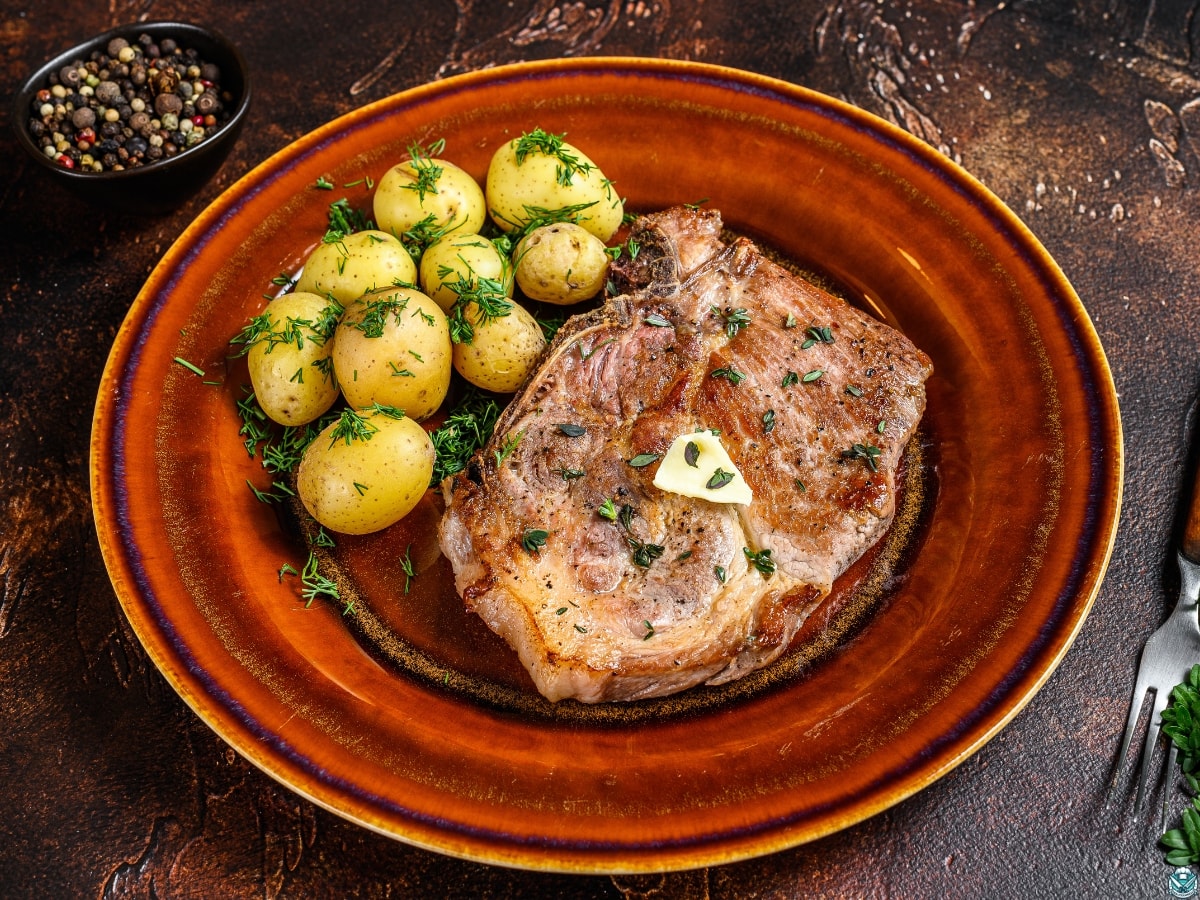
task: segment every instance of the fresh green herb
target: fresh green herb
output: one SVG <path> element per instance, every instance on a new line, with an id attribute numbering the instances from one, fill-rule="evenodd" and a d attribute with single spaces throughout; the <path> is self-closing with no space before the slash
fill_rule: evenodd
<path id="1" fill-rule="evenodd" d="M 559 423 L 555 425 L 561 433 L 569 437 L 579 437 L 586 434 L 586 428 L 577 424 L 569 423 Z"/>
<path id="2" fill-rule="evenodd" d="M 264 492 L 247 479 L 246 483 L 259 502 L 266 503 L 272 503 L 281 502 L 295 496 L 295 492 L 285 482 L 273 481 L 270 488 Z"/>
<path id="3" fill-rule="evenodd" d="M 732 385 L 736 386 L 745 380 L 746 376 L 731 366 L 727 366 L 716 369 L 709 375 L 714 378 L 725 378 L 729 380 Z"/>
<path id="4" fill-rule="evenodd" d="M 865 445 L 860 443 L 856 443 L 848 450 L 841 451 L 843 459 L 860 459 L 864 461 L 870 471 L 874 472 L 878 471 L 877 466 L 877 459 L 881 454 L 881 449 L 873 445 Z"/>
<path id="5" fill-rule="evenodd" d="M 479 275 L 469 266 L 465 277 L 461 274 L 456 280 L 443 282 L 444 286 L 457 295 L 449 313 L 449 322 L 452 342 L 466 344 L 473 343 L 475 329 L 486 325 L 494 320 L 511 314 L 513 306 L 502 281 Z"/>
<path id="6" fill-rule="evenodd" d="M 654 626 L 650 622 L 649 620 L 644 620 L 643 624 L 647 632 L 643 635 L 643 640 L 648 640 L 654 636 L 655 632 Z"/>
<path id="7" fill-rule="evenodd" d="M 281 584 L 285 576 L 285 575 L 298 576 L 299 572 L 290 563 L 286 563 L 282 565 L 278 571 L 278 579 Z"/>
<path id="8" fill-rule="evenodd" d="M 581 469 L 559 467 L 552 470 L 555 473 L 560 475 L 565 481 L 569 481 L 584 477 L 586 473 Z"/>
<path id="9" fill-rule="evenodd" d="M 714 572 L 717 579 L 721 584 L 725 584 L 726 580 L 726 571 L 724 567 L 718 565 L 714 567 Z"/>
<path id="10" fill-rule="evenodd" d="M 345 236 L 373 228 L 373 224 L 365 214 L 351 206 L 345 197 L 330 204 L 327 213 L 327 230 L 323 239 L 325 243 L 339 243 Z"/>
<path id="11" fill-rule="evenodd" d="M 605 345 L 610 344 L 616 341 L 616 338 L 610 338 L 592 346 L 590 349 L 585 350 L 580 342 L 576 345 L 579 346 L 581 359 L 585 361 L 598 350 Z"/>
<path id="12" fill-rule="evenodd" d="M 1169 830 L 1158 840 L 1167 851 L 1164 862 L 1173 866 L 1187 866 L 1200 861 L 1200 796 L 1192 797 L 1191 804 L 1183 809 L 1181 816 L 1181 827 Z"/>
<path id="13" fill-rule="evenodd" d="M 862 389 L 855 385 L 851 384 L 845 388 L 845 393 L 857 398 L 862 397 L 863 393 Z"/>
<path id="14" fill-rule="evenodd" d="M 545 529 L 535 528 L 536 529 L 526 529 L 521 538 L 521 543 L 524 550 L 532 555 L 538 555 L 541 550 L 545 546 L 550 533 Z"/>
<path id="15" fill-rule="evenodd" d="M 175 357 L 173 361 L 182 366 L 200 377 L 204 377 L 205 372 L 194 364 L 180 357 Z"/>
<path id="16" fill-rule="evenodd" d="M 301 574 L 301 594 L 306 603 L 306 607 L 311 605 L 313 601 L 319 597 L 324 597 L 334 600 L 342 600 L 337 583 L 320 573 L 318 556 L 311 550 Z M 354 611 L 353 601 L 346 601 L 343 611 L 344 615 Z"/>
<path id="17" fill-rule="evenodd" d="M 734 479 L 734 473 L 726 471 L 718 467 L 705 485 L 707 489 L 714 490 L 721 488 L 729 484 Z"/>
<path id="18" fill-rule="evenodd" d="M 334 184 L 326 177 L 322 175 L 318 177 L 315 183 L 315 188 L 322 190 L 333 190 Z"/>
<path id="19" fill-rule="evenodd" d="M 774 429 L 776 422 L 776 415 L 773 409 L 769 409 L 766 413 L 763 414 L 762 419 L 764 433 L 769 433 Z"/>
<path id="20" fill-rule="evenodd" d="M 610 521 L 617 521 L 618 513 L 613 500 L 607 497 L 597 510 L 598 514 L 602 517 Z"/>
<path id="21" fill-rule="evenodd" d="M 525 433 L 524 428 L 514 434 L 507 435 L 502 442 L 500 447 L 494 454 L 497 468 L 515 451 Z"/>
<path id="22" fill-rule="evenodd" d="M 785 388 L 788 387 L 793 386 L 799 383 L 799 377 L 797 373 L 789 370 L 785 375 L 782 380 L 781 386 Z"/>
<path id="23" fill-rule="evenodd" d="M 680 562 L 684 561 L 692 556 L 693 551 L 689 550 L 686 550 L 677 555 L 675 559 L 676 562 Z"/>
<path id="24" fill-rule="evenodd" d="M 1200 665 L 1193 665 L 1182 682 L 1173 688 L 1170 695 L 1170 703 L 1161 713 L 1162 732 L 1169 738 L 1178 750 L 1178 761 L 1188 787 L 1193 795 L 1200 794 L 1200 783 L 1195 775 L 1200 768 Z M 1169 830 L 1160 837 L 1159 843 L 1167 850 L 1165 861 L 1172 866 L 1186 866 L 1200 861 L 1200 797 L 1194 797 L 1181 813 L 1181 827 Z"/>
<path id="25" fill-rule="evenodd" d="M 388 365 L 392 371 L 392 377 L 416 377 L 412 371 L 406 368 L 401 369 L 395 362 L 389 360 Z"/>
<path id="26" fill-rule="evenodd" d="M 635 468 L 641 468 L 649 465 L 658 460 L 660 455 L 656 453 L 641 453 L 628 460 L 628 465 Z"/>
<path id="27" fill-rule="evenodd" d="M 798 325 L 798 321 L 794 315 L 789 312 L 784 321 L 784 329 L 790 329 L 794 328 Z"/>
<path id="28" fill-rule="evenodd" d="M 617 519 L 620 525 L 628 532 L 632 526 L 632 520 L 636 510 L 629 504 L 623 504 L 618 513 Z"/>
<path id="29" fill-rule="evenodd" d="M 727 306 L 724 311 L 714 305 L 710 307 L 711 314 L 723 320 L 726 333 L 730 339 L 736 336 L 740 329 L 750 324 L 751 318 L 745 308 L 734 309 Z"/>
<path id="30" fill-rule="evenodd" d="M 772 558 L 772 551 L 769 549 L 764 549 L 757 552 L 751 551 L 748 547 L 744 547 L 743 550 L 745 555 L 752 566 L 756 569 L 765 577 L 770 577 L 776 570 L 776 564 Z"/>
<path id="31" fill-rule="evenodd" d="M 877 425 L 875 430 L 879 434 L 885 433 L 886 428 L 887 424 L 886 420 L 880 420 Z"/>
<path id="32" fill-rule="evenodd" d="M 688 441 L 684 450 L 684 458 L 687 465 L 694 468 L 698 468 L 699 446 L 693 441 Z"/>
<path id="33" fill-rule="evenodd" d="M 812 326 L 805 331 L 810 337 L 801 345 L 802 349 L 807 349 L 818 343 L 833 344 L 835 339 L 829 326 L 822 327 Z"/>
<path id="34" fill-rule="evenodd" d="M 369 488 L 368 486 L 356 481 L 352 485 L 360 496 L 364 496 Z"/>
<path id="35" fill-rule="evenodd" d="M 641 568 L 649 568 L 652 563 L 663 555 L 664 547 L 656 544 L 644 542 L 627 533 L 626 542 L 633 551 L 633 562 Z"/>
<path id="36" fill-rule="evenodd" d="M 486 444 L 491 436 L 500 412 L 499 402 L 471 385 L 448 414 L 442 425 L 433 431 L 430 436 L 435 450 L 435 462 L 431 486 L 437 485 L 445 478 L 464 470 L 473 454 Z"/>
<path id="37" fill-rule="evenodd" d="M 807 489 L 805 483 L 801 479 L 797 478 L 794 481 L 795 487 L 802 492 L 806 492 Z"/>
<path id="38" fill-rule="evenodd" d="M 330 433 L 330 447 L 334 446 L 339 441 L 344 441 L 347 446 L 356 441 L 368 441 L 379 429 L 373 425 L 361 413 L 351 409 L 343 409 L 336 425 Z"/>
<path id="39" fill-rule="evenodd" d="M 427 194 L 438 194 L 437 183 L 443 172 L 443 167 L 434 163 L 432 149 L 426 149 L 415 143 L 408 147 L 414 179 L 411 183 L 403 184 L 402 188 L 414 191 L 418 194 L 419 200 L 423 202 Z M 445 146 L 443 141 L 440 146 Z"/>
<path id="40" fill-rule="evenodd" d="M 673 323 L 660 314 L 653 313 L 644 317 L 643 322 L 648 325 L 655 327 L 673 327 Z"/>
<path id="41" fill-rule="evenodd" d="M 807 384 L 819 380 L 826 373 L 821 369 L 814 369 L 804 374 L 801 379 L 803 383 Z"/>
<path id="42" fill-rule="evenodd" d="M 592 166 L 575 154 L 569 146 L 564 143 L 565 133 L 556 135 L 547 132 L 540 128 L 536 128 L 531 132 L 523 135 L 513 144 L 517 166 L 521 166 L 529 155 L 535 152 L 556 159 L 556 181 L 565 188 L 571 186 L 575 175 L 580 174 L 586 177 Z"/>
<path id="43" fill-rule="evenodd" d="M 636 260 L 640 252 L 640 244 L 636 239 L 631 237 L 626 241 L 626 248 L 631 260 Z"/>
<path id="44" fill-rule="evenodd" d="M 405 553 L 400 562 L 401 568 L 405 575 L 404 593 L 409 594 L 412 581 L 416 576 L 414 565 L 411 558 L 411 544 L 406 547 Z"/>

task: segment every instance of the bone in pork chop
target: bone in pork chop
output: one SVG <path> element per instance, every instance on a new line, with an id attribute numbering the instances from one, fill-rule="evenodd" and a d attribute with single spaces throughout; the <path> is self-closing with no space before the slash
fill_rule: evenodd
<path id="1" fill-rule="evenodd" d="M 564 323 L 539 369 L 501 416 L 491 441 L 462 472 L 442 484 L 447 504 L 438 535 L 466 604 L 513 647 L 544 697 L 592 702 L 659 697 L 703 683 L 725 683 L 776 660 L 837 577 L 881 537 L 894 515 L 896 466 L 924 410 L 929 358 L 900 333 L 783 269 L 742 238 L 725 245 L 717 212 L 678 208 L 639 219 L 631 235 L 641 250 L 635 261 L 614 268 L 614 280 L 626 292 Z M 659 461 L 631 466 L 664 453 L 677 435 L 714 429 L 754 495 L 748 506 L 690 498 L 652 485 Z"/>

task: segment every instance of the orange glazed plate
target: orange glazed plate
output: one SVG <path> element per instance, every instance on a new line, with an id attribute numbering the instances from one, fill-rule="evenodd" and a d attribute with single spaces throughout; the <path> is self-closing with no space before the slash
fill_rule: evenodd
<path id="1" fill-rule="evenodd" d="M 719 864 L 791 847 L 854 824 L 925 788 L 976 751 L 1026 705 L 1064 656 L 1089 612 L 1110 556 L 1120 505 L 1123 448 L 1115 391 L 1100 343 L 1077 296 L 1046 250 L 999 200 L 948 159 L 890 124 L 836 100 L 766 77 L 695 63 L 616 58 L 550 61 L 484 70 L 419 87 L 357 110 L 296 141 L 234 184 L 185 231 L 152 273 L 117 336 L 98 394 L 91 459 L 96 526 L 116 593 L 148 653 L 195 712 L 245 757 L 302 796 L 366 827 L 431 850 L 495 864 L 572 872 L 645 872 Z M 481 179 L 497 145 L 535 127 L 562 134 L 600 164 L 635 211 L 706 200 L 732 228 L 761 241 L 907 333 L 934 360 L 926 417 L 908 452 L 900 514 L 887 539 L 843 577 L 800 644 L 769 669 L 729 686 L 694 690 L 664 701 L 591 707 L 542 701 L 506 647 L 463 609 L 433 534 L 439 510 L 433 492 L 399 525 L 373 537 L 341 540 L 323 558 L 357 612 L 320 598 L 306 607 L 297 577 L 309 552 L 278 506 L 258 502 L 246 482 L 267 488 L 272 478 L 243 445 L 237 408 L 248 381 L 227 342 L 261 307 L 276 275 L 295 272 L 326 229 L 328 205 L 341 197 L 369 212 L 369 187 L 413 143 L 445 139 L 445 155 Z"/>

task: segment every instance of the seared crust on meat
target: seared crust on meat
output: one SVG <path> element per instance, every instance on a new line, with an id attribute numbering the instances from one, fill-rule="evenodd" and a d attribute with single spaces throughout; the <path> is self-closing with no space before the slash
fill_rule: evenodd
<path id="1" fill-rule="evenodd" d="M 720 215 L 714 211 L 678 207 L 637 221 L 633 234 L 641 252 L 612 271 L 624 293 L 564 323 L 539 369 L 501 416 L 492 440 L 464 471 L 443 484 L 447 507 L 438 534 L 465 603 L 516 650 L 543 696 L 592 702 L 660 697 L 700 684 L 730 681 L 775 660 L 839 575 L 881 537 L 894 514 L 896 465 L 923 412 L 930 360 L 903 335 L 776 265 L 746 239 L 722 243 Z M 652 486 L 657 462 L 637 468 L 628 463 L 639 454 L 663 454 L 675 437 L 714 428 L 755 495 L 748 507 L 683 497 Z M 739 310 L 749 319 L 730 337 L 725 314 Z M 601 514 L 607 500 L 620 515 L 614 520 Z"/>

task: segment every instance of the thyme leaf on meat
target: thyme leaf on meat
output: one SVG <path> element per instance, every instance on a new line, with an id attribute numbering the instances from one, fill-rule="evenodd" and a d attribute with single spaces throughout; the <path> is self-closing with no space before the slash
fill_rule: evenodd
<path id="1" fill-rule="evenodd" d="M 561 467 L 550 470 L 559 475 L 566 481 L 568 481 L 584 477 L 586 473 L 581 469 Z"/>
<path id="2" fill-rule="evenodd" d="M 658 460 L 660 455 L 656 453 L 641 453 L 628 460 L 628 465 L 635 468 L 641 468 L 649 465 Z"/>
<path id="3" fill-rule="evenodd" d="M 880 456 L 882 451 L 877 447 L 873 445 L 865 445 L 860 443 L 856 443 L 848 450 L 842 451 L 842 457 L 849 460 L 860 459 L 865 463 L 870 471 L 874 472 L 878 471 L 876 459 Z"/>
<path id="4" fill-rule="evenodd" d="M 824 376 L 825 371 L 821 369 L 814 369 L 804 374 L 801 380 L 806 384 L 814 382 Z"/>
<path id="5" fill-rule="evenodd" d="M 613 500 L 607 497 L 597 510 L 598 514 L 602 517 L 610 521 L 616 521 L 618 517 L 618 512 Z"/>
<path id="6" fill-rule="evenodd" d="M 799 384 L 800 377 L 796 372 L 788 371 L 785 375 L 782 380 L 781 386 L 785 388 Z"/>
<path id="7" fill-rule="evenodd" d="M 833 344 L 835 340 L 830 327 L 826 326 L 820 327 L 816 326 L 812 326 L 805 330 L 809 337 L 801 345 L 801 349 L 807 349 L 818 343 Z"/>
<path id="8" fill-rule="evenodd" d="M 855 385 L 851 384 L 846 386 L 845 393 L 857 398 L 862 397 L 863 393 L 862 389 Z"/>
<path id="9" fill-rule="evenodd" d="M 776 415 L 774 409 L 769 409 L 762 415 L 762 420 L 764 433 L 769 433 L 774 429 L 776 422 Z"/>
<path id="10" fill-rule="evenodd" d="M 571 438 L 583 436 L 587 431 L 585 427 L 572 423 L 557 423 L 555 427 L 563 434 Z"/>
<path id="11" fill-rule="evenodd" d="M 646 629 L 646 632 L 643 636 L 643 640 L 648 640 L 654 636 L 655 632 L 654 627 L 649 620 L 644 620 L 643 624 Z"/>
<path id="12" fill-rule="evenodd" d="M 732 385 L 739 385 L 747 377 L 742 373 L 731 366 L 725 366 L 717 369 L 710 373 L 710 377 L 717 378 L 725 378 L 729 380 Z"/>
<path id="13" fill-rule="evenodd" d="M 648 325 L 656 327 L 672 327 L 673 323 L 658 313 L 652 313 L 643 318 L 643 322 Z"/>
<path id="14" fill-rule="evenodd" d="M 726 333 L 730 339 L 736 336 L 740 329 L 751 323 L 751 318 L 746 308 L 734 308 L 726 307 L 723 312 L 719 307 L 714 305 L 709 308 L 713 315 L 723 320 Z"/>
<path id="15" fill-rule="evenodd" d="M 549 534 L 548 530 L 537 528 L 532 529 L 526 529 L 521 538 L 521 543 L 524 550 L 532 555 L 537 555 L 546 544 Z"/>
<path id="16" fill-rule="evenodd" d="M 770 577 L 776 570 L 776 564 L 772 558 L 772 551 L 769 549 L 764 549 L 757 552 L 751 551 L 749 547 L 744 547 L 743 551 L 750 564 L 756 569 L 765 577 Z"/>

